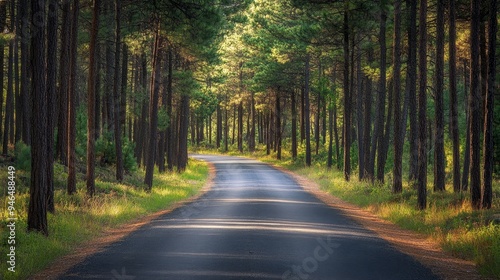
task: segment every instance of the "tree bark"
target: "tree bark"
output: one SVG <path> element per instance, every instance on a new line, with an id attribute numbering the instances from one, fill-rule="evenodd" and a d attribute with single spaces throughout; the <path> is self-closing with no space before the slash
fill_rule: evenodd
<path id="1" fill-rule="evenodd" d="M 372 149 L 371 155 L 373 155 L 373 161 L 375 161 L 375 152 L 378 147 L 377 160 L 377 180 L 383 181 L 383 170 L 381 173 L 380 171 L 383 167 L 385 163 L 384 156 L 384 130 L 386 87 L 386 54 L 387 50 L 386 43 L 386 30 L 387 12 L 382 4 L 381 8 L 379 40 L 380 50 L 380 70 L 379 91 L 379 95 L 377 101 L 377 114 L 375 124 L 374 134 L 376 145 L 372 145 L 373 151 Z"/>
<path id="2" fill-rule="evenodd" d="M 364 105 L 364 130 L 363 134 L 364 154 L 359 156 L 364 156 L 364 173 L 363 178 L 373 180 L 374 172 L 374 168 L 372 164 L 371 166 L 370 159 L 371 149 L 372 149 L 370 141 L 371 137 L 371 131 L 372 123 L 371 119 L 372 109 L 372 103 L 373 99 L 372 94 L 372 81 L 370 77 L 365 76 L 366 84 L 365 82 Z M 372 62 L 373 51 L 370 48 L 368 51 L 368 63 Z"/>
<path id="3" fill-rule="evenodd" d="M 419 133 L 418 137 L 419 141 L 418 152 L 418 166 L 417 181 L 418 197 L 417 202 L 418 209 L 422 210 L 426 208 L 427 204 L 427 143 L 426 145 L 427 122 L 426 109 L 427 95 L 426 91 L 427 85 L 427 50 L 426 52 L 427 44 L 427 27 L 426 23 L 427 15 L 427 0 L 421 0 L 420 4 L 419 19 L 419 75 L 420 81 L 419 85 L 418 108 L 418 123 Z"/>
<path id="4" fill-rule="evenodd" d="M 36 118 L 32 118 L 32 142 L 31 152 L 32 152 L 31 168 L 30 197 L 28 209 L 28 231 L 37 231 L 45 235 L 49 234 L 47 222 L 47 180 L 48 168 L 46 160 L 47 156 L 48 135 L 47 126 L 48 105 L 47 102 L 45 58 L 45 32 L 34 24 L 33 35 L 31 38 L 31 50 L 32 84 L 31 93 L 33 98 L 34 104 L 31 109 Z M 40 16 L 45 23 L 45 0 L 31 1 L 31 22 L 40 21 Z"/>
<path id="5" fill-rule="evenodd" d="M 147 186 L 148 191 L 151 191 L 153 182 L 154 165 L 155 163 L 157 132 L 157 117 L 160 81 L 161 59 L 160 50 L 161 42 L 160 27 L 158 22 L 157 30 L 155 36 L 155 42 L 153 56 L 153 73 L 151 76 L 150 97 L 149 110 L 149 133 L 147 149 L 145 182 Z"/>
<path id="6" fill-rule="evenodd" d="M 120 63 L 121 37 L 120 30 L 121 26 L 120 22 L 121 12 L 120 0 L 115 0 L 115 57 L 113 86 L 114 104 L 114 134 L 115 142 L 116 164 L 116 178 L 120 183 L 123 179 L 124 168 L 123 165 L 122 143 L 121 116 L 121 104 L 120 100 L 121 96 L 119 81 L 120 75 L 119 76 Z"/>
<path id="7" fill-rule="evenodd" d="M 409 120 L 410 128 L 409 139 L 410 153 L 409 180 L 412 181 L 417 179 L 418 167 L 418 137 L 417 108 L 417 44 L 411 43 L 408 46 L 408 60 L 407 81 L 409 105 Z M 417 0 L 408 0 L 407 2 L 408 8 L 409 25 L 407 30 L 408 38 L 408 42 L 413 42 L 417 42 Z"/>
<path id="8" fill-rule="evenodd" d="M 480 32 L 480 22 L 481 18 L 480 11 L 480 0 L 471 0 L 471 31 L 470 35 L 471 45 L 471 64 L 470 68 L 471 78 L 471 83 L 469 103 L 470 111 L 470 142 L 470 156 L 471 160 L 470 165 L 470 177 L 471 199 L 471 204 L 474 209 L 478 209 L 481 208 L 481 183 L 480 179 L 481 175 L 480 147 L 481 119 L 481 107 L 482 103 L 481 94 L 481 87 L 479 74 L 477 70 L 480 66 L 480 52 L 479 48 Z"/>
<path id="9" fill-rule="evenodd" d="M 492 205 L 492 189 L 494 150 L 493 134 L 494 102 L 495 89 L 496 67 L 496 38 L 498 29 L 497 16 L 498 7 L 497 0 L 490 0 L 489 3 L 488 34 L 488 62 L 487 89 L 485 113 L 484 128 L 483 161 L 484 166 L 482 192 L 482 207 L 486 209 L 490 209 Z"/>
<path id="10" fill-rule="evenodd" d="M 401 137 L 401 132 L 403 128 L 403 124 L 401 118 L 401 80 L 401 16 L 401 0 L 396 0 L 394 6 L 394 36 L 393 59 L 394 66 L 393 77 L 393 82 L 394 90 L 393 88 L 394 100 L 394 141 L 393 145 L 394 151 L 393 179 L 392 190 L 393 193 L 402 193 L 402 163 L 403 141 Z"/>
<path id="11" fill-rule="evenodd" d="M 282 148 L 281 150 L 282 143 L 282 139 L 281 118 L 281 114 L 282 116 L 281 107 L 281 93 L 279 88 L 276 92 L 275 109 L 276 113 L 275 114 L 276 122 L 275 120 L 276 130 L 276 141 L 277 159 L 281 161 L 282 153 Z"/>
<path id="12" fill-rule="evenodd" d="M 96 128 L 95 123 L 96 110 L 95 105 L 96 94 L 97 64 L 96 50 L 97 46 L 97 40 L 99 25 L 99 16 L 100 0 L 93 0 L 92 21 L 89 49 L 89 70 L 87 96 L 88 102 L 87 113 L 88 117 L 87 122 L 87 164 L 86 179 L 87 195 L 91 197 L 95 194 L 95 176 L 94 172 L 95 168 L 95 132 Z"/>
<path id="13" fill-rule="evenodd" d="M 436 75 L 435 86 L 435 126 L 434 149 L 434 191 L 445 191 L 445 166 L 444 143 L 444 105 L 443 101 L 444 81 L 444 40 L 445 34 L 444 30 L 445 26 L 444 20 L 445 0 L 438 0 L 437 5 L 437 34 L 436 41 L 436 70 L 435 77 Z"/>
<path id="14" fill-rule="evenodd" d="M 292 90 L 291 95 L 291 113 L 292 117 L 291 132 L 291 136 L 292 146 L 291 145 L 292 152 L 292 158 L 294 161 L 297 157 L 297 152 L 298 147 L 297 138 L 297 109 L 296 98 L 296 94 L 294 90 Z"/>
<path id="15" fill-rule="evenodd" d="M 310 69 L 309 65 L 310 57 L 307 53 L 305 63 L 305 83 L 303 96 L 304 100 L 304 116 L 303 114 L 304 122 L 304 132 L 306 143 L 306 155 L 305 157 L 307 166 L 311 166 L 311 154 L 310 131 L 310 115 L 309 92 L 309 83 Z"/>
<path id="16" fill-rule="evenodd" d="M 47 143 L 47 183 L 47 211 L 55 213 L 54 196 L 54 185 L 53 178 L 54 170 L 53 166 L 54 158 L 54 123 L 56 92 L 57 92 L 56 87 L 57 73 L 56 69 L 57 37 L 58 13 L 58 5 L 57 0 L 49 0 L 48 9 L 49 7 L 47 26 L 47 74 L 46 78 L 47 94 L 47 104 L 48 108 L 47 119 L 47 132 L 48 136 Z"/>
<path id="17" fill-rule="evenodd" d="M 349 21 L 348 12 L 344 10 L 343 31 L 343 43 L 344 65 L 343 89 L 344 93 L 344 118 L 343 131 L 344 153 L 343 157 L 344 167 L 344 177 L 346 181 L 349 181 L 351 172 L 350 154 L 351 136 L 351 95 L 349 89 L 349 25 Z"/>
<path id="18" fill-rule="evenodd" d="M 449 78 L 450 110 L 450 129 L 452 141 L 453 159 L 453 186 L 454 192 L 460 192 L 461 188 L 460 183 L 460 144 L 458 122 L 458 112 L 457 107 L 458 103 L 457 96 L 456 73 L 456 15 L 455 0 L 448 0 L 449 4 Z"/>
<path id="19" fill-rule="evenodd" d="M 72 12 L 70 46 L 69 56 L 70 58 L 70 65 L 69 72 L 70 70 L 68 89 L 68 146 L 68 183 L 67 188 L 68 194 L 73 194 L 76 190 L 76 154 L 75 150 L 76 146 L 76 100 L 77 94 L 76 90 L 77 78 L 77 49 L 78 27 L 79 0 L 73 2 Z"/>
<path id="20" fill-rule="evenodd" d="M 61 38 L 61 44 L 59 74 L 58 106 L 58 120 L 57 131 L 58 129 L 56 148 L 56 158 L 60 160 L 62 164 L 67 165 L 68 163 L 68 158 L 67 154 L 68 148 L 68 99 L 70 63 L 68 63 L 70 58 L 71 21 L 70 9 L 71 9 L 70 1 L 64 1 L 62 5 L 62 15 Z M 27 97 L 23 100 L 26 101 Z M 29 116 L 25 117 L 29 119 Z"/>

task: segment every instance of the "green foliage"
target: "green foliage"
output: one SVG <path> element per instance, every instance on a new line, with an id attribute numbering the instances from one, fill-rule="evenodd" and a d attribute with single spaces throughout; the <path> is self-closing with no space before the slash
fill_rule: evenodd
<path id="1" fill-rule="evenodd" d="M 16 169 L 26 171 L 28 172 L 31 171 L 31 148 L 21 141 L 20 141 L 15 144 L 14 158 L 15 156 L 15 165 Z"/>
<path id="2" fill-rule="evenodd" d="M 111 132 L 106 130 L 97 140 L 95 144 L 96 158 L 102 166 L 116 164 L 116 149 L 114 140 L 114 136 Z M 122 137 L 122 148 L 124 168 L 127 172 L 134 171 L 137 169 L 137 165 L 136 160 L 134 156 L 134 143 L 130 141 L 127 137 Z"/>
<path id="3" fill-rule="evenodd" d="M 166 109 L 162 107 L 161 106 L 158 110 L 157 116 L 158 118 L 158 124 L 157 126 L 159 131 L 165 131 L 168 127 L 170 123 L 170 120 Z"/>

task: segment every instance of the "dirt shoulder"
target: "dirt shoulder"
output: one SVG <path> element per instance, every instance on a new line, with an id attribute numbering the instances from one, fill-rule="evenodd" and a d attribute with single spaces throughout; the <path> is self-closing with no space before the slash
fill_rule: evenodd
<path id="1" fill-rule="evenodd" d="M 370 212 L 362 209 L 350 203 L 348 203 L 320 189 L 319 185 L 312 181 L 278 166 L 272 166 L 275 168 L 290 175 L 306 190 L 329 206 L 341 210 L 347 216 L 353 219 L 368 229 L 374 232 L 389 243 L 398 250 L 411 256 L 443 279 L 466 279 L 470 280 L 481 279 L 492 279 L 480 275 L 473 262 L 464 260 L 457 258 L 442 250 L 438 243 L 425 236 L 408 230 L 403 229 L 392 223 L 379 218 Z"/>
<path id="2" fill-rule="evenodd" d="M 43 279 L 56 279 L 74 266 L 84 261 L 89 256 L 102 251 L 108 246 L 124 238 L 134 231 L 156 219 L 163 215 L 167 214 L 182 206 L 192 202 L 198 199 L 211 189 L 215 176 L 215 166 L 211 163 L 207 162 L 209 169 L 209 175 L 207 181 L 201 190 L 195 195 L 183 201 L 178 202 L 165 209 L 146 216 L 116 228 L 108 230 L 97 238 L 85 243 L 73 250 L 73 252 L 58 259 L 45 269 L 29 278 L 34 280 Z"/>

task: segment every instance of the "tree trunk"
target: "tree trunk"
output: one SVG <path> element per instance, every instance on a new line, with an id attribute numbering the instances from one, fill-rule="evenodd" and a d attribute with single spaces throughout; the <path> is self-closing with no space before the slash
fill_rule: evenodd
<path id="1" fill-rule="evenodd" d="M 180 119 L 179 136 L 178 134 L 179 142 L 179 154 L 178 171 L 181 172 L 185 170 L 187 166 L 188 161 L 187 142 L 188 135 L 189 113 L 189 95 L 183 94 L 181 96 L 180 115 Z"/>
<path id="2" fill-rule="evenodd" d="M 456 18 L 455 1 L 449 0 L 449 64 L 450 104 L 450 128 L 453 150 L 453 186 L 454 192 L 460 192 L 461 187 L 460 184 L 460 144 L 458 122 L 458 113 L 457 106 L 458 102 L 457 98 L 456 71 Z"/>
<path id="3" fill-rule="evenodd" d="M 282 153 L 281 147 L 282 145 L 282 139 L 281 118 L 281 113 L 282 115 L 281 108 L 281 93 L 279 88 L 276 92 L 275 109 L 276 113 L 275 114 L 276 122 L 275 120 L 276 132 L 276 141 L 277 159 L 281 161 Z"/>
<path id="4" fill-rule="evenodd" d="M 471 0 L 471 31 L 470 35 L 471 45 L 471 65 L 470 69 L 471 73 L 471 83 L 469 103 L 470 111 L 470 156 L 471 160 L 470 165 L 470 176 L 471 198 L 472 208 L 477 209 L 481 208 L 481 183 L 480 179 L 481 171 L 480 151 L 481 115 L 481 87 L 479 74 L 477 70 L 480 66 L 480 52 L 479 48 L 480 32 L 480 22 L 481 18 L 480 11 L 480 0 Z"/>
<path id="5" fill-rule="evenodd" d="M 149 133 L 147 149 L 147 155 L 145 165 L 146 165 L 145 184 L 147 185 L 148 191 L 151 191 L 153 182 L 154 165 L 155 163 L 157 132 L 157 117 L 160 81 L 161 59 L 160 50 L 161 42 L 160 27 L 158 22 L 157 31 L 155 35 L 155 42 L 153 56 L 153 73 L 151 76 L 150 97 L 149 110 Z"/>
<path id="6" fill-rule="evenodd" d="M 418 171 L 418 134 L 417 111 L 417 44 L 413 43 L 408 44 L 408 57 L 407 84 L 409 104 L 409 118 L 410 130 L 409 137 L 410 155 L 409 178 L 410 181 L 416 180 Z M 407 16 L 409 17 L 409 25 L 407 30 L 408 36 L 408 42 L 417 42 L 417 0 L 407 0 L 407 4 L 409 7 Z"/>
<path id="7" fill-rule="evenodd" d="M 373 151 L 372 149 L 373 160 L 375 160 L 375 151 L 378 146 L 377 161 L 377 180 L 384 182 L 384 173 L 383 169 L 385 165 L 384 154 L 384 142 L 385 134 L 384 136 L 385 102 L 386 93 L 387 71 L 387 54 L 386 35 L 385 37 L 386 30 L 387 12 L 383 6 L 381 6 L 380 23 L 379 44 L 380 42 L 380 73 L 379 88 L 377 104 L 377 114 L 375 124 L 374 135 L 372 136 L 376 137 L 377 144 L 372 145 Z"/>
<path id="8" fill-rule="evenodd" d="M 243 103 L 241 100 L 240 103 L 238 105 L 238 134 L 237 138 L 238 146 L 238 151 L 241 153 L 243 153 Z"/>
<path id="9" fill-rule="evenodd" d="M 370 180 L 373 180 L 374 172 L 374 168 L 370 161 L 370 155 L 371 145 L 370 141 L 371 137 L 371 129 L 372 123 L 371 119 L 372 103 L 373 100 L 372 95 L 372 83 L 371 78 L 365 76 L 366 84 L 365 82 L 364 105 L 364 130 L 363 134 L 364 154 L 359 156 L 364 156 L 364 171 L 363 178 Z M 368 51 L 368 58 L 369 64 L 373 59 L 373 52 L 370 48 Z"/>
<path id="10" fill-rule="evenodd" d="M 291 107 L 292 121 L 291 128 L 292 154 L 292 158 L 294 161 L 297 157 L 297 151 L 298 147 L 297 138 L 297 109 L 296 98 L 296 94 L 294 90 L 292 90 L 291 95 Z"/>
<path id="11" fill-rule="evenodd" d="M 364 149 L 364 145 L 363 141 L 364 139 L 363 132 L 364 134 L 363 111 L 363 107 L 364 93 L 363 89 L 364 85 L 363 75 L 361 65 L 361 48 L 359 47 L 357 48 L 356 79 L 357 86 L 356 91 L 356 121 L 357 135 L 358 161 L 358 180 L 363 180 L 364 176 L 365 164 L 363 155 L 365 154 Z"/>
<path id="12" fill-rule="evenodd" d="M 47 143 L 47 189 L 47 211 L 55 213 L 54 196 L 54 185 L 53 178 L 54 170 L 53 166 L 54 160 L 54 119 L 55 111 L 56 89 L 56 70 L 57 36 L 58 10 L 59 9 L 57 0 L 49 0 L 48 9 L 49 7 L 47 26 L 47 74 L 46 78 L 47 94 L 47 132 L 48 136 Z"/>
<path id="13" fill-rule="evenodd" d="M 5 46 L 2 39 L 0 43 L 0 69 L 3 69 L 0 72 L 0 92 L 3 93 L 4 91 L 4 62 L 5 54 L 4 56 Z M 0 29 L 3 30 L 5 29 L 6 21 L 7 1 L 0 1 Z M 2 132 L 1 122 L 2 124 L 3 116 L 2 112 L 3 106 L 3 94 L 0 94 L 0 136 Z M 26 57 L 22 65 L 27 66 L 28 59 Z M 21 40 L 22 43 L 27 44 L 26 40 Z M 30 141 L 26 141 L 28 145 L 30 144 Z M 26 71 L 22 73 L 26 75 Z M 24 53 L 25 56 L 29 54 Z M 26 88 L 24 83 L 23 86 Z"/>
<path id="14" fill-rule="evenodd" d="M 403 141 L 401 137 L 401 132 L 403 129 L 403 125 L 401 118 L 401 80 L 401 16 L 401 0 L 396 0 L 394 6 L 394 36 L 393 59 L 394 66 L 393 77 L 393 82 L 394 90 L 393 88 L 394 100 L 394 154 L 393 179 L 392 189 L 393 193 L 402 193 L 402 163 Z"/>
<path id="15" fill-rule="evenodd" d="M 56 149 L 56 157 L 60 160 L 62 164 L 67 165 L 68 163 L 67 151 L 68 137 L 67 128 L 68 130 L 68 100 L 69 72 L 70 62 L 68 64 L 70 52 L 71 26 L 70 1 L 64 1 L 62 5 L 61 49 L 60 56 L 59 78 L 58 103 L 58 124 L 57 129 L 58 131 Z"/>
<path id="16" fill-rule="evenodd" d="M 34 106 L 31 107 L 33 114 L 37 117 L 32 119 L 32 127 L 31 168 L 30 197 L 28 209 L 28 231 L 37 231 L 48 236 L 47 213 L 47 176 L 48 172 L 47 159 L 48 132 L 47 127 L 47 119 L 48 111 L 45 70 L 45 33 L 40 27 L 34 26 L 40 30 L 34 30 L 31 40 L 31 62 L 33 67 L 31 87 Z M 31 1 L 31 22 L 40 21 L 40 17 L 45 23 L 45 0 Z"/>
<path id="17" fill-rule="evenodd" d="M 420 4 L 419 19 L 419 47 L 420 45 L 419 54 L 419 75 L 420 81 L 419 85 L 418 108 L 418 121 L 419 133 L 418 137 L 419 141 L 418 152 L 418 169 L 417 178 L 418 200 L 418 209 L 422 210 L 426 208 L 427 204 L 427 146 L 426 142 L 427 124 L 426 108 L 427 96 L 426 90 L 427 88 L 427 50 L 426 52 L 427 44 L 427 28 L 426 24 L 427 14 L 427 0 L 421 0 Z"/>
<path id="18" fill-rule="evenodd" d="M 250 121 L 250 132 L 248 136 L 249 149 L 250 153 L 255 151 L 255 130 L 256 132 L 255 125 L 255 117 L 256 119 L 255 112 L 255 100 L 254 93 L 252 90 L 251 94 L 250 107 L 250 117 L 249 115 Z"/>
<path id="19" fill-rule="evenodd" d="M 121 122 L 121 104 L 120 100 L 121 96 L 119 81 L 120 75 L 119 76 L 120 62 L 120 53 L 121 47 L 120 42 L 121 38 L 120 29 L 120 16 L 121 9 L 120 4 L 120 0 L 115 0 L 115 57 L 113 86 L 114 104 L 114 134 L 115 142 L 116 164 L 116 178 L 120 183 L 123 179 L 123 175 L 124 169 L 123 164 Z"/>
<path id="20" fill-rule="evenodd" d="M 304 100 L 304 114 L 303 116 L 305 124 L 304 125 L 304 131 L 306 143 L 306 155 L 305 157 L 307 166 L 311 166 L 311 154 L 310 131 L 310 115 L 309 92 L 309 82 L 310 70 L 309 66 L 310 56 L 306 54 L 305 69 L 305 83 L 303 96 Z"/>
<path id="21" fill-rule="evenodd" d="M 385 167 L 389 148 L 389 143 L 391 132 L 392 125 L 393 109 L 392 111 L 393 105 L 393 99 L 394 95 L 393 84 L 391 80 L 388 87 L 388 102 L 387 119 L 385 125 L 383 136 L 383 141 L 380 147 L 379 151 L 380 155 L 377 167 L 377 181 L 384 182 Z"/>
<path id="22" fill-rule="evenodd" d="M 167 140 L 167 167 L 169 171 L 173 171 L 174 153 L 174 144 L 173 129 L 174 125 L 173 120 L 173 112 L 172 108 L 173 100 L 173 92 L 172 88 L 173 78 L 173 53 L 172 48 L 173 47 L 169 46 L 168 51 L 168 58 L 167 91 L 167 99 L 166 106 L 167 114 L 169 118 L 169 125 L 166 131 L 167 137 L 166 142 Z"/>
<path id="23" fill-rule="evenodd" d="M 461 182 L 461 191 L 467 191 L 469 186 L 470 158 L 470 110 L 469 106 L 470 102 L 470 96 L 468 88 L 469 83 L 468 82 L 468 78 L 470 74 L 467 68 L 468 63 L 466 59 L 464 59 L 463 62 L 464 87 L 464 93 L 466 106 L 466 140 L 464 148 L 464 161 Z"/>
<path id="24" fill-rule="evenodd" d="M 492 187 L 494 147 L 493 136 L 494 101 L 495 89 L 496 67 L 496 37 L 498 29 L 497 16 L 497 0 L 490 0 L 489 3 L 488 38 L 488 65 L 487 86 L 486 105 L 485 109 L 484 132 L 483 157 L 484 173 L 483 171 L 482 202 L 482 208 L 490 209 L 492 205 Z"/>
<path id="25" fill-rule="evenodd" d="M 348 12 L 344 10 L 343 33 L 343 42 L 344 64 L 343 91 L 344 89 L 344 118 L 343 131 L 344 153 L 343 157 L 344 167 L 344 177 L 347 182 L 350 178 L 351 169 L 350 156 L 351 134 L 351 95 L 349 91 L 349 31 Z"/>
<path id="26" fill-rule="evenodd" d="M 91 197 L 95 194 L 95 177 L 94 173 L 95 167 L 95 132 L 96 128 L 95 123 L 96 110 L 95 105 L 96 94 L 97 64 L 96 50 L 97 46 L 97 40 L 99 25 L 99 16 L 100 0 L 93 0 L 93 12 L 90 38 L 89 53 L 89 70 L 87 95 L 88 104 L 87 113 L 88 117 L 87 122 L 87 166 L 86 179 L 87 195 Z"/>
<path id="27" fill-rule="evenodd" d="M 370 173 L 374 168 L 376 155 L 378 155 L 377 160 L 377 165 L 381 165 L 383 154 L 380 150 L 382 149 L 384 134 L 384 129 L 386 89 L 386 38 L 385 40 L 387 14 L 385 10 L 382 6 L 381 8 L 379 37 L 380 53 L 380 75 L 378 89 L 378 95 L 376 103 L 376 115 L 373 136 L 371 141 L 371 145 L 369 169 Z M 379 151 L 377 154 L 377 147 Z M 373 181 L 373 176 L 371 178 Z"/>
<path id="28" fill-rule="evenodd" d="M 223 119 L 222 112 L 220 102 L 217 104 L 216 113 L 216 146 L 218 150 L 220 147 L 221 142 L 222 138 L 222 127 L 223 129 L 222 120 Z"/>
<path id="29" fill-rule="evenodd" d="M 444 143 L 444 104 L 443 100 L 444 82 L 444 44 L 445 34 L 444 30 L 445 26 L 444 18 L 445 6 L 445 0 L 438 0 L 437 5 L 437 21 L 436 54 L 436 70 L 435 77 L 436 75 L 435 86 L 435 126 L 434 149 L 434 191 L 445 191 L 445 166 Z"/>
<path id="30" fill-rule="evenodd" d="M 14 102 L 13 83 L 14 73 L 13 69 L 14 59 L 14 40 L 10 40 L 9 45 L 8 59 L 7 82 L 7 93 L 6 97 L 4 126 L 3 143 L 3 154 L 6 155 L 8 154 L 9 137 L 12 132 L 14 128 L 11 124 L 13 119 L 14 109 Z M 14 20 L 12 16 L 11 21 L 11 28 L 13 28 L 13 22 Z"/>
<path id="31" fill-rule="evenodd" d="M 79 0 L 77 0 L 73 3 L 71 20 L 70 51 L 69 50 L 70 65 L 69 72 L 70 70 L 68 89 L 68 146 L 68 183 L 67 188 L 68 194 L 73 194 L 76 190 L 76 155 L 75 151 L 76 145 L 76 103 L 77 65 L 77 49 L 78 27 Z"/>

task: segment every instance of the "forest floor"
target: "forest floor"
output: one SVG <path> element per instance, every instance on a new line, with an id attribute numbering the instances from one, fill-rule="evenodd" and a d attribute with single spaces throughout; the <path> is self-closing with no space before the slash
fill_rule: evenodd
<path id="1" fill-rule="evenodd" d="M 20 168 L 22 163 L 14 162 L 14 158 L 2 158 L 0 165 L 0 182 L 8 182 L 7 166 L 16 166 L 15 179 L 16 183 L 15 208 L 17 219 L 15 233 L 15 272 L 10 272 L 6 261 L 0 262 L 0 279 L 27 279 L 47 268 L 41 275 L 43 279 L 48 279 L 73 265 L 102 247 L 121 238 L 163 212 L 168 211 L 191 199 L 195 199 L 202 189 L 209 175 L 209 166 L 204 162 L 191 159 L 185 173 L 169 172 L 161 174 L 155 172 L 152 191 L 146 193 L 143 181 L 145 172 L 140 169 L 126 173 L 124 179 L 121 183 L 114 180 L 114 166 L 96 166 L 96 195 L 90 199 L 86 197 L 85 186 L 85 164 L 80 162 L 77 166 L 77 193 L 71 196 L 67 195 L 65 188 L 67 175 L 67 168 L 59 164 L 55 163 L 55 214 L 48 213 L 49 237 L 36 233 L 26 231 L 29 194 L 29 172 Z M 9 214 L 7 210 L 8 202 L 6 188 L 0 196 L 0 203 L 3 208 L 0 214 L 1 223 L 0 232 L 2 243 L 0 250 L 1 260 L 5 260 L 8 253 L 7 241 L 10 232 L 7 226 Z"/>

